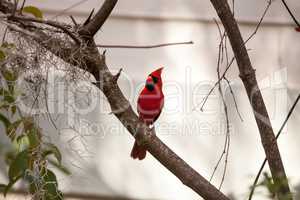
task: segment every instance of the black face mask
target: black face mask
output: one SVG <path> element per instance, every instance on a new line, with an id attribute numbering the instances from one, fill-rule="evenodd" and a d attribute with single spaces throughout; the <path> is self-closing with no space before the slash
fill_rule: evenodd
<path id="1" fill-rule="evenodd" d="M 145 86 L 149 91 L 153 91 L 155 87 L 154 83 L 146 83 L 146 86 Z"/>
<path id="2" fill-rule="evenodd" d="M 151 75 L 152 79 L 154 83 L 158 83 L 158 78 L 155 76 Z"/>

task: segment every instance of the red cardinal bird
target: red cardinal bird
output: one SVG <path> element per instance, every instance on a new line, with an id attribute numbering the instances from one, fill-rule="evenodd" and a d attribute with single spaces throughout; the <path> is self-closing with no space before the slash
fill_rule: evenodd
<path id="1" fill-rule="evenodd" d="M 139 116 L 139 118 L 143 121 L 149 126 L 153 124 L 158 118 L 160 114 L 163 107 L 164 101 L 164 95 L 162 89 L 162 81 L 161 77 L 162 69 L 164 68 L 159 68 L 148 76 L 144 87 L 139 96 L 137 104 L 137 108 Z M 135 142 L 131 152 L 131 157 L 134 159 L 138 158 L 140 160 L 144 159 L 146 155 L 146 149 L 142 145 L 138 145 L 136 141 Z"/>

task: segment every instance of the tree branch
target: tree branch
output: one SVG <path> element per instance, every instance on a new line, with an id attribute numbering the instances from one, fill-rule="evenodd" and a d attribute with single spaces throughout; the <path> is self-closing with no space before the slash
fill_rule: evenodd
<path id="1" fill-rule="evenodd" d="M 61 24 L 51 20 L 46 20 L 35 18 L 28 17 L 22 16 L 14 15 L 9 17 L 7 17 L 11 20 L 27 21 L 32 22 L 41 23 L 39 24 L 44 24 L 57 28 L 61 30 L 71 37 L 77 44 L 80 44 L 80 40 L 65 26 Z"/>
<path id="2" fill-rule="evenodd" d="M 289 14 L 297 26 L 299 28 L 300 28 L 300 24 L 289 8 L 286 2 L 284 1 L 286 0 L 281 0 L 283 4 L 287 10 Z"/>
<path id="3" fill-rule="evenodd" d="M 287 179 L 282 161 L 275 137 L 264 101 L 257 83 L 255 72 L 253 68 L 250 60 L 240 32 L 236 21 L 226 0 L 210 0 L 214 7 L 223 24 L 229 38 L 238 66 L 241 80 L 242 80 L 252 107 L 254 115 L 259 131 L 261 139 L 270 168 L 274 182 L 275 184 L 279 186 L 279 190 L 277 192 L 278 199 L 292 199 Z"/>
<path id="4" fill-rule="evenodd" d="M 112 112 L 126 128 L 136 139 L 139 144 L 144 144 L 146 148 L 157 160 L 182 181 L 182 183 L 189 187 L 205 199 L 210 200 L 230 200 L 224 194 L 211 184 L 202 176 L 192 168 L 182 159 L 177 155 L 157 137 L 153 129 L 149 130 L 147 125 L 140 121 L 138 117 L 133 110 L 130 104 L 123 94 L 118 85 L 116 80 L 116 76 L 113 76 L 106 65 L 104 54 L 100 54 L 94 41 L 91 37 L 86 44 L 81 46 L 79 52 L 70 41 L 64 41 L 65 44 L 61 44 L 61 40 L 54 38 L 35 27 L 29 26 L 25 26 L 22 24 L 16 24 L 21 29 L 28 29 L 28 33 L 31 31 L 36 32 L 31 39 L 32 39 L 49 51 L 68 63 L 90 72 L 95 78 L 97 82 L 96 85 L 105 95 L 111 107 Z M 104 4 L 100 10 L 87 26 L 82 30 L 87 30 L 90 37 L 93 36 L 105 21 L 117 1 L 115 0 L 112 1 L 106 0 Z M 6 5 L 10 5 L 4 0 L 0 1 L 0 10 Z M 31 37 L 31 33 L 24 37 Z M 42 37 L 35 37 L 36 34 Z"/>
<path id="5" fill-rule="evenodd" d="M 139 45 L 141 46 L 133 45 L 96 45 L 97 47 L 106 48 L 119 48 L 136 49 L 147 49 L 163 47 L 169 46 L 182 45 L 193 44 L 193 41 L 188 41 L 190 42 L 182 42 L 170 43 L 166 43 L 154 45 Z"/>
<path id="6" fill-rule="evenodd" d="M 80 31 L 79 32 L 82 36 L 90 38 L 92 38 L 102 26 L 105 22 L 115 6 L 118 0 L 105 0 L 105 1 L 102 6 L 96 14 L 89 23 L 82 27 Z"/>
<path id="7" fill-rule="evenodd" d="M 139 200 L 137 199 L 130 198 L 119 196 L 108 196 L 104 195 L 90 194 L 85 194 L 74 192 L 68 192 L 63 194 L 64 198 L 69 199 L 74 199 L 91 200 Z M 27 195 L 28 195 L 28 191 L 25 190 L 27 189 L 16 189 L 18 190 L 13 190 L 9 192 L 9 194 L 22 195 L 23 197 Z"/>
<path id="8" fill-rule="evenodd" d="M 300 98 L 300 94 L 299 94 L 289 111 L 288 114 L 285 119 L 276 136 L 276 140 L 277 140 L 282 132 L 283 129 L 288 121 L 296 106 Z M 258 174 L 257 174 L 253 184 L 251 188 L 251 190 L 248 200 L 251 200 L 259 178 L 262 172 L 267 161 L 267 159 L 265 158 L 259 170 Z"/>
<path id="9" fill-rule="evenodd" d="M 105 77 L 105 79 L 100 78 L 99 80 L 104 80 L 103 84 L 99 84 L 99 88 L 103 91 L 109 102 L 112 110 L 115 115 L 127 129 L 137 140 L 140 143 L 146 144 L 145 146 L 150 153 L 162 164 L 181 180 L 183 184 L 191 188 L 205 199 L 213 200 L 214 199 L 229 199 L 212 185 L 198 173 L 193 169 L 183 160 L 177 155 L 158 138 L 153 130 L 149 130 L 147 126 L 139 120 L 137 115 L 135 114 L 126 98 L 125 98 L 118 85 L 114 81 L 114 76 L 109 72 L 105 62 L 102 62 L 100 66 L 101 72 L 101 77 Z"/>

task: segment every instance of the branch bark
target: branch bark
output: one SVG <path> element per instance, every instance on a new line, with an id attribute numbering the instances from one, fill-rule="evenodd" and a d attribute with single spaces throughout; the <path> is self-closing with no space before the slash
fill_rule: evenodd
<path id="1" fill-rule="evenodd" d="M 287 179 L 274 133 L 271 124 L 265 104 L 256 79 L 255 71 L 253 68 L 250 60 L 240 32 L 239 28 L 235 19 L 226 0 L 210 0 L 223 24 L 224 27 L 228 35 L 238 66 L 240 74 L 240 77 L 243 83 L 253 110 L 254 115 L 260 134 L 261 140 L 272 175 L 274 182 L 280 188 L 277 192 L 278 199 L 292 199 Z"/>
<path id="2" fill-rule="evenodd" d="M 105 1 L 102 6 L 96 14 L 89 23 L 88 23 L 84 26 L 82 28 L 79 32 L 81 35 L 85 35 L 87 37 L 91 38 L 98 32 L 109 16 L 116 4 L 117 4 L 118 0 L 105 0 Z"/>
<path id="3" fill-rule="evenodd" d="M 24 29 L 25 37 L 30 37 L 40 45 L 66 62 L 72 65 L 76 66 L 89 72 L 94 76 L 97 81 L 96 85 L 105 95 L 111 107 L 112 112 L 135 138 L 140 143 L 144 144 L 147 149 L 157 160 L 182 181 L 182 183 L 189 187 L 205 199 L 210 200 L 230 200 L 224 194 L 211 184 L 202 176 L 192 168 L 182 159 L 177 155 L 157 137 L 153 129 L 150 130 L 144 123 L 140 121 L 138 117 L 133 110 L 130 104 L 123 94 L 118 85 L 115 76 L 112 75 L 107 66 L 105 60 L 105 55 L 99 53 L 96 45 L 94 41 L 91 37 L 99 30 L 109 15 L 117 1 L 118 0 L 106 0 L 104 4 L 93 19 L 82 29 L 81 36 L 87 45 L 82 45 L 80 51 L 77 49 L 80 48 L 69 41 L 63 41 L 57 38 L 51 38 L 51 36 L 38 29 L 38 25 L 34 26 L 31 23 L 29 27 L 23 22 L 18 24 L 18 21 L 15 22 L 19 29 L 14 30 L 23 33 L 20 29 Z M 0 11 L 7 12 L 7 9 L 10 4 L 7 0 L 2 0 L 0 3 Z M 70 58 L 78 58 L 77 62 Z M 87 32 L 90 37 L 85 37 Z M 36 37 L 37 35 L 41 37 Z"/>
<path id="4" fill-rule="evenodd" d="M 299 94 L 296 99 L 289 111 L 288 114 L 285 119 L 278 132 L 276 136 L 276 140 L 277 140 L 282 132 L 282 131 L 287 123 L 295 108 L 297 104 L 300 99 L 300 94 Z M 261 166 L 258 173 L 257 174 L 253 184 L 252 185 L 248 200 L 251 200 L 254 193 L 255 188 L 256 190 L 257 183 L 262 172 L 267 161 L 266 157 L 261 165 Z"/>

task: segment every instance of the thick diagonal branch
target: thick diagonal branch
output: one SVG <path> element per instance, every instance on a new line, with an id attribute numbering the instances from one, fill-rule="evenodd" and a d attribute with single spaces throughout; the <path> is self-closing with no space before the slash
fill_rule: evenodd
<path id="1" fill-rule="evenodd" d="M 66 62 L 72 65 L 80 68 L 86 70 L 94 76 L 97 81 L 97 86 L 105 95 L 111 107 L 112 112 L 135 138 L 140 143 L 144 144 L 147 149 L 157 160 L 182 181 L 182 183 L 189 187 L 205 199 L 210 200 L 230 200 L 224 194 L 211 184 L 202 176 L 192 168 L 182 159 L 177 155 L 158 138 L 154 132 L 154 130 L 150 130 L 146 125 L 139 120 L 128 101 L 123 94 L 118 85 L 115 76 L 112 75 L 107 66 L 105 60 L 105 55 L 101 55 L 98 51 L 97 47 L 93 39 L 88 39 L 86 44 L 79 47 L 68 41 L 63 41 L 57 38 L 51 38 L 51 34 L 48 34 L 38 29 L 38 25 L 34 26 L 16 22 L 16 24 L 9 27 L 13 30 L 18 32 L 26 38 L 27 37 L 36 42 L 40 45 Z M 112 9 L 104 15 L 103 21 L 97 25 L 98 28 L 102 25 L 114 6 L 106 6 Z M 10 4 L 3 0 L 0 3 L 0 11 Z M 95 33 L 98 29 L 93 26 L 90 30 Z M 104 12 L 108 9 L 104 6 L 100 9 Z M 96 19 L 99 17 L 94 17 L 92 21 Z M 102 16 L 98 11 L 97 15 Z M 97 22 L 89 22 L 93 24 Z M 77 61 L 73 59 L 77 57 Z M 110 2 L 107 0 L 106 3 Z"/>
<path id="2" fill-rule="evenodd" d="M 109 16 L 116 4 L 118 0 L 105 0 L 102 6 L 96 14 L 89 23 L 88 23 L 84 26 L 82 28 L 79 32 L 80 34 L 85 36 L 86 37 L 92 38 L 102 26 L 105 22 Z"/>
<path id="3" fill-rule="evenodd" d="M 243 82 L 245 88 L 254 113 L 255 118 L 259 131 L 263 147 L 267 158 L 274 182 L 279 188 L 277 195 L 279 199 L 292 199 L 287 179 L 282 161 L 278 147 L 265 104 L 260 90 L 256 78 L 255 71 L 253 68 L 250 60 L 240 32 L 239 28 L 235 19 L 226 0 L 210 0 L 214 7 L 223 24 L 229 38 L 238 66 L 240 74 L 240 77 Z"/>

